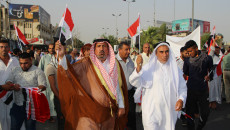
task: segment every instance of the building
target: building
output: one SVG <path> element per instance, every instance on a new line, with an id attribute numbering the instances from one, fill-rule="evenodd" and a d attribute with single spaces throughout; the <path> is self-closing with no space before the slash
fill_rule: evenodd
<path id="1" fill-rule="evenodd" d="M 46 45 L 50 44 L 53 40 L 54 28 L 51 24 L 50 18 L 50 14 L 45 11 L 41 6 L 37 5 L 14 4 L 13 4 L 9 4 L 9 9 L 10 29 L 10 39 L 18 40 L 17 39 L 15 32 L 14 25 L 16 25 L 21 31 L 25 36 L 28 41 L 29 41 L 31 45 Z"/>
<path id="2" fill-rule="evenodd" d="M 174 20 L 172 23 L 172 35 L 181 36 L 186 36 L 192 32 L 192 30 L 194 30 L 199 26 L 200 26 L 201 35 L 205 33 L 209 33 L 210 31 L 210 22 L 201 20 L 194 19 L 193 22 L 193 29 L 192 28 L 192 19 L 190 18 L 186 18 L 188 19 L 184 19 Z"/>
<path id="3" fill-rule="evenodd" d="M 9 32 L 9 16 L 8 18 L 9 14 L 8 16 L 8 10 L 5 6 L 0 3 L 0 36 L 8 37 L 9 35 L 8 36 Z"/>
<path id="4" fill-rule="evenodd" d="M 167 22 L 158 20 L 156 22 L 156 27 L 160 27 L 162 24 L 166 24 L 166 28 L 170 30 L 172 29 L 172 23 L 171 22 Z"/>

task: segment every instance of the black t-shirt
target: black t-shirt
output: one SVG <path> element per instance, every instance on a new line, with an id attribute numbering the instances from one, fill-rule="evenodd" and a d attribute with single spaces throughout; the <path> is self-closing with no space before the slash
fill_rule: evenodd
<path id="1" fill-rule="evenodd" d="M 189 76 L 187 83 L 188 90 L 204 90 L 208 88 L 208 83 L 204 81 L 206 80 L 203 78 L 207 75 L 209 70 L 211 70 L 211 69 L 213 65 L 213 60 L 211 56 L 207 55 L 208 56 L 204 58 L 202 62 L 202 66 L 200 71 L 200 69 L 197 68 L 199 67 L 194 66 L 190 63 L 189 58 L 184 59 L 184 63 L 183 70 L 184 74 Z M 199 54 L 201 53 L 199 50 Z"/>

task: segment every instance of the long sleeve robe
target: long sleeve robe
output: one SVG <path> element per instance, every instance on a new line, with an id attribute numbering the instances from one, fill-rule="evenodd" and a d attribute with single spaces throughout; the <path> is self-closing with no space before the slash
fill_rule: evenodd
<path id="1" fill-rule="evenodd" d="M 180 69 L 178 69 L 179 77 L 179 84 L 178 88 L 174 88 L 172 85 L 173 81 L 174 82 L 170 76 L 169 77 L 169 72 L 167 67 L 165 64 L 161 64 L 158 60 L 156 67 L 156 72 L 153 73 L 152 85 L 151 83 L 151 85 L 142 78 L 142 75 L 143 71 L 140 71 L 138 74 L 135 69 L 134 71 L 130 77 L 129 80 L 132 85 L 138 88 L 139 87 L 142 86 L 144 87 L 142 92 L 139 91 L 139 93 L 142 93 L 142 113 L 143 125 L 145 130 L 174 130 L 178 112 L 175 109 L 176 102 L 180 99 L 183 101 L 183 105 L 185 105 L 185 103 L 187 95 L 187 89 L 185 81 L 182 75 L 182 73 Z M 138 89 L 137 90 L 136 94 L 137 92 L 138 94 Z"/>
<path id="2" fill-rule="evenodd" d="M 221 104 L 221 99 L 222 101 L 221 96 L 221 74 L 219 77 L 216 72 L 216 68 L 213 70 L 214 72 L 213 80 L 209 82 L 209 102 L 215 101 L 220 104 Z M 211 47 L 211 50 L 209 55 L 212 56 L 213 60 L 213 65 L 217 65 L 218 62 L 221 58 L 214 54 L 215 49 L 212 45 Z"/>
<path id="3" fill-rule="evenodd" d="M 119 100 L 113 98 L 107 87 L 105 82 L 97 67 L 93 64 L 90 58 L 85 58 L 72 65 L 68 64 L 63 64 L 58 66 L 58 80 L 59 94 L 62 112 L 65 117 L 65 129 L 72 130 L 72 129 L 83 130 L 81 129 L 88 130 L 112 130 L 123 129 L 126 125 L 127 121 L 128 107 L 128 101 L 127 88 L 124 74 L 120 65 L 118 70 L 119 76 L 119 87 L 121 91 L 123 104 L 125 109 L 125 115 L 119 118 L 117 116 L 118 111 L 119 107 L 122 107 Z M 59 65 L 61 61 L 60 60 Z"/>

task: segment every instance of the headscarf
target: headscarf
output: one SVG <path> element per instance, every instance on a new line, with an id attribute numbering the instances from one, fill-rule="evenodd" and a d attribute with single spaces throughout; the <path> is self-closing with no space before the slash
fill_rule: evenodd
<path id="1" fill-rule="evenodd" d="M 118 82 L 118 74 L 117 65 L 114 52 L 112 46 L 110 45 L 108 40 L 106 39 L 105 38 L 103 42 L 103 39 L 100 39 L 95 41 L 90 49 L 90 57 L 92 61 L 100 71 L 104 79 L 110 90 L 114 95 L 116 97 L 117 97 L 117 93 L 116 90 Z M 101 61 L 97 58 L 94 51 L 95 51 L 95 47 L 96 43 L 98 43 L 101 42 L 107 43 L 107 44 L 109 48 L 109 52 L 108 56 L 106 60 L 109 60 L 110 69 L 109 70 L 109 74 L 103 66 Z"/>
<path id="2" fill-rule="evenodd" d="M 164 42 L 158 44 L 154 50 L 152 54 L 148 63 L 144 65 L 142 69 L 139 73 L 143 73 L 141 75 L 142 80 L 143 78 L 145 82 L 141 83 L 141 86 L 137 88 L 136 92 L 134 96 L 135 100 L 135 102 L 140 103 L 140 99 L 143 87 L 144 88 L 151 88 L 153 84 L 153 72 L 154 74 L 157 70 L 156 71 L 157 59 L 156 52 L 159 47 L 164 45 L 168 47 L 169 49 L 169 58 L 167 62 L 164 64 L 167 64 L 169 66 L 169 70 L 168 70 L 170 73 L 169 77 L 171 77 L 173 82 L 172 87 L 173 85 L 173 89 L 177 89 L 175 91 L 177 92 L 179 84 L 179 78 L 178 69 L 176 61 L 176 59 L 172 50 L 168 44 Z"/>
<path id="3" fill-rule="evenodd" d="M 88 43 L 84 45 L 81 49 L 79 57 L 78 56 L 77 60 L 80 60 L 85 57 L 84 54 L 85 51 L 89 49 L 88 48 L 90 49 L 92 45 L 89 43 Z"/>
<path id="4" fill-rule="evenodd" d="M 201 54 L 197 56 L 199 57 L 191 57 L 190 56 L 189 61 L 193 67 L 194 66 L 197 70 L 198 69 L 199 72 L 203 71 L 202 70 L 202 65 L 203 61 L 207 56 L 207 54 L 203 52 L 199 51 L 197 52 Z"/>

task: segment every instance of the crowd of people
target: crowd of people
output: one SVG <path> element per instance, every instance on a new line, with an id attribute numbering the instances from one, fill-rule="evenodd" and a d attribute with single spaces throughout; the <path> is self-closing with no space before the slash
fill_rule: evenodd
<path id="1" fill-rule="evenodd" d="M 35 130 L 37 121 L 43 122 L 47 120 L 50 122 L 58 122 L 58 130 L 71 130 L 75 129 L 80 130 L 116 130 L 121 129 L 136 130 L 137 123 L 141 124 L 145 130 L 174 130 L 176 122 L 179 117 L 182 121 L 182 125 L 186 126 L 190 130 L 202 130 L 205 126 L 211 109 L 218 109 L 218 104 L 221 104 L 223 100 L 230 104 L 230 49 L 222 53 L 220 48 L 215 44 L 210 45 L 209 50 L 205 51 L 198 50 L 197 42 L 191 40 L 187 41 L 184 47 L 180 48 L 181 56 L 176 58 L 169 43 L 165 42 L 160 42 L 154 45 L 154 49 L 151 53 L 151 44 L 147 43 L 143 44 L 143 52 L 139 55 L 134 49 L 131 54 L 131 48 L 129 43 L 125 42 L 120 42 L 116 55 L 108 39 L 97 39 L 93 41 L 93 44 L 87 43 L 81 49 L 79 54 L 75 47 L 71 51 L 67 52 L 64 44 L 57 40 L 54 44 L 49 44 L 47 51 L 43 52 L 39 49 L 35 49 L 27 48 L 24 53 L 19 49 L 15 49 L 10 53 L 9 41 L 1 36 L 0 43 L 0 130 Z M 36 94 L 45 95 L 40 102 L 33 93 L 36 89 Z M 36 110 L 38 105 L 43 107 L 41 111 Z M 198 124 L 194 123 L 194 118 L 199 118 Z M 142 122 L 138 122 L 137 118 L 140 118 Z M 219 39 L 215 38 L 214 43 Z"/>

